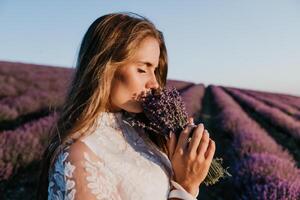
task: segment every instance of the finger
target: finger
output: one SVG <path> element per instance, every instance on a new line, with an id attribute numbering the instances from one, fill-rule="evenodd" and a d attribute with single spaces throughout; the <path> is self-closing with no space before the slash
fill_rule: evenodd
<path id="1" fill-rule="evenodd" d="M 204 155 L 207 150 L 209 143 L 209 134 L 207 130 L 205 129 L 203 133 L 203 135 L 201 139 L 200 143 L 198 147 L 197 152 L 199 156 L 204 156 Z"/>
<path id="2" fill-rule="evenodd" d="M 186 143 L 187 145 L 187 140 L 191 131 L 193 127 L 190 123 L 184 128 L 184 129 L 181 133 L 179 137 L 178 142 L 176 147 L 176 151 L 178 151 L 180 149 L 185 149 Z"/>
<path id="3" fill-rule="evenodd" d="M 205 152 L 205 157 L 208 162 L 211 162 L 213 158 L 216 148 L 215 142 L 211 139 L 210 139 L 208 148 L 206 154 Z"/>
<path id="4" fill-rule="evenodd" d="M 205 126 L 201 123 L 202 124 L 198 124 L 196 128 L 194 129 L 192 139 L 189 145 L 189 152 L 193 154 L 197 154 L 197 150 L 200 142 L 203 135 L 204 127 Z"/>
<path id="5" fill-rule="evenodd" d="M 173 132 L 169 132 L 171 133 L 170 138 L 171 139 L 167 140 L 168 156 L 170 159 L 171 159 L 174 153 L 176 146 L 177 141 L 175 140 L 177 140 L 175 134 Z"/>
<path id="6" fill-rule="evenodd" d="M 167 152 L 167 156 L 170 157 L 169 154 L 170 156 L 170 138 L 168 137 L 166 137 L 166 142 Z"/>

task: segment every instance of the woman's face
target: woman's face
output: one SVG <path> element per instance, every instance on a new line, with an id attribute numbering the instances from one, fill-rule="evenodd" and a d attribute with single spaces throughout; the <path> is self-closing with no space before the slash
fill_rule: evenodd
<path id="1" fill-rule="evenodd" d="M 139 47 L 136 52 L 133 61 L 120 67 L 117 71 L 113 81 L 112 82 L 111 94 L 110 99 L 111 105 L 110 112 L 120 111 L 122 109 L 128 111 L 128 112 L 139 113 L 143 111 L 141 105 L 137 100 L 136 97 L 142 93 L 148 91 L 153 88 L 158 88 L 159 85 L 156 79 L 155 72 L 159 62 L 160 51 L 158 42 L 154 38 L 148 37 L 141 42 Z"/>

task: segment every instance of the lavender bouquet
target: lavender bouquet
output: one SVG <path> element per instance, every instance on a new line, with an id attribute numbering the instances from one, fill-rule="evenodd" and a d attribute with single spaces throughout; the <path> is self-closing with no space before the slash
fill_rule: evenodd
<path id="1" fill-rule="evenodd" d="M 178 138 L 181 132 L 188 124 L 188 115 L 186 111 L 185 106 L 178 91 L 174 88 L 164 88 L 157 90 L 152 90 L 149 92 L 138 97 L 138 100 L 140 100 L 143 108 L 143 114 L 134 114 L 126 113 L 125 118 L 125 122 L 126 122 L 133 127 L 137 127 L 145 129 L 148 133 L 152 134 L 159 134 L 166 138 L 171 130 L 176 136 Z M 232 176 L 222 166 L 223 159 L 217 158 L 212 161 L 208 174 L 204 181 L 205 185 L 212 185 L 216 183 L 221 178 L 226 176 Z"/>

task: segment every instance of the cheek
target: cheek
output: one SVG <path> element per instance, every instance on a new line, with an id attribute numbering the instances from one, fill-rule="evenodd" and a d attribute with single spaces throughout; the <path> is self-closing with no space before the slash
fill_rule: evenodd
<path id="1" fill-rule="evenodd" d="M 121 85 L 122 83 L 123 88 L 127 90 L 128 90 L 129 93 L 134 93 L 141 92 L 144 88 L 144 82 L 142 75 L 134 71 L 134 69 L 131 69 L 124 73 L 118 75 L 118 80 Z"/>
<path id="2" fill-rule="evenodd" d="M 133 73 L 134 72 L 132 72 L 128 73 L 116 74 L 115 82 L 112 90 L 114 94 L 114 96 L 117 96 L 119 101 L 126 101 L 132 99 L 134 99 L 142 90 L 143 92 L 143 80 L 139 78 L 139 76 L 138 75 Z"/>

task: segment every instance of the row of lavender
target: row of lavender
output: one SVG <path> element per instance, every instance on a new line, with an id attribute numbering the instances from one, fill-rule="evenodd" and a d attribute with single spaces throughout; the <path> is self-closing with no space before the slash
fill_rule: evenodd
<path id="1" fill-rule="evenodd" d="M 300 139 L 300 121 L 285 113 L 283 111 L 276 107 L 271 107 L 251 96 L 238 90 L 229 88 L 225 88 L 225 90 L 229 92 L 232 95 L 240 102 L 246 105 L 259 114 L 266 120 L 270 121 L 270 122 L 284 131 L 293 137 L 298 140 Z"/>
<path id="2" fill-rule="evenodd" d="M 194 86 L 195 84 L 191 82 L 186 81 L 182 81 L 176 80 L 168 79 L 166 85 L 166 87 L 175 87 L 179 92 L 180 90 L 180 92 L 189 88 L 190 87 Z"/>
<path id="3" fill-rule="evenodd" d="M 220 87 L 212 86 L 211 90 L 215 104 L 219 111 L 217 118 L 219 122 L 218 126 L 222 133 L 228 133 L 232 138 L 232 148 L 229 154 L 231 154 L 231 158 L 235 160 L 232 169 L 233 180 L 237 193 L 239 199 L 296 199 L 300 197 L 300 172 L 295 165 L 295 163 L 291 155 L 275 142 L 264 129 L 263 129 L 245 113 L 241 107 L 223 90 Z"/>
<path id="4" fill-rule="evenodd" d="M 281 95 L 280 97 L 280 95 L 276 98 L 279 98 L 285 102 L 295 107 L 299 110 L 300 110 L 300 98 L 287 96 L 283 96 Z"/>
<path id="5" fill-rule="evenodd" d="M 48 136 L 49 131 L 57 116 L 55 112 L 47 116 L 39 119 L 25 124 L 21 126 L 14 130 L 2 131 L 0 134 L 0 181 L 9 179 L 12 175 L 16 173 L 20 167 L 24 167 L 36 160 L 40 160 L 43 152 L 48 141 L 49 135 Z"/>
<path id="6" fill-rule="evenodd" d="M 180 90 L 180 95 L 181 95 L 183 100 L 185 103 L 186 110 L 189 116 L 191 116 L 195 118 L 198 118 L 200 113 L 202 109 L 202 102 L 205 92 L 205 86 L 202 84 L 198 84 L 194 85 L 185 90 L 181 91 Z"/>
<path id="7" fill-rule="evenodd" d="M 268 98 L 276 100 L 280 102 L 288 105 L 293 107 L 295 109 L 300 110 L 300 97 L 284 94 L 275 93 L 267 92 L 258 91 L 254 90 L 246 89 L 241 89 L 239 90 L 243 91 L 257 95 L 263 96 Z"/>
<path id="8" fill-rule="evenodd" d="M 270 97 L 273 97 L 283 101 L 284 102 L 293 106 L 297 108 L 298 109 L 300 109 L 300 98 L 296 96 L 287 95 L 283 94 L 269 93 L 271 94 L 267 93 Z"/>
<path id="9" fill-rule="evenodd" d="M 166 87 L 170 87 L 171 88 L 175 87 L 179 92 L 182 98 L 185 103 L 186 110 L 189 116 L 196 118 L 197 118 L 202 109 L 202 102 L 205 92 L 205 85 L 203 84 L 195 84 L 191 82 L 174 80 L 167 80 L 167 82 Z"/>
<path id="10" fill-rule="evenodd" d="M 300 121 L 300 109 L 297 108 L 294 104 L 296 104 L 296 98 L 295 97 L 292 105 L 291 102 L 287 102 L 279 95 L 275 95 L 269 94 L 265 92 L 259 92 L 250 90 L 240 89 L 234 89 L 240 91 L 249 95 L 263 102 L 272 107 L 275 107 L 283 111 L 283 112 Z M 300 102 L 298 104 L 300 107 Z"/>
<path id="11" fill-rule="evenodd" d="M 53 67 L 42 67 L 33 65 L 4 62 L 0 62 L 0 121 L 14 120 L 20 116 L 39 111 L 46 108 L 49 109 L 58 107 L 62 104 L 65 96 L 66 88 L 72 75 L 72 71 L 70 69 Z"/>

